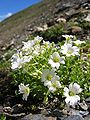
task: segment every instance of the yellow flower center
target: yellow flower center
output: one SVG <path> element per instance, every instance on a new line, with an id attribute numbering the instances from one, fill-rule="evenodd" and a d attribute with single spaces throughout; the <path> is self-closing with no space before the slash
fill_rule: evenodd
<path id="1" fill-rule="evenodd" d="M 56 87 L 57 86 L 55 82 L 53 83 L 52 84 L 52 85 L 55 89 Z"/>
<path id="2" fill-rule="evenodd" d="M 47 80 L 51 80 L 52 79 L 52 75 L 50 74 L 47 75 Z"/>
<path id="3" fill-rule="evenodd" d="M 68 52 L 68 54 L 72 54 L 73 53 L 73 49 L 69 49 Z"/>
<path id="4" fill-rule="evenodd" d="M 54 57 L 53 60 L 55 62 L 59 62 L 59 58 L 58 57 Z"/>
<path id="5" fill-rule="evenodd" d="M 74 92 L 70 91 L 69 94 L 70 96 L 74 96 L 76 94 Z"/>
<path id="6" fill-rule="evenodd" d="M 24 91 L 24 93 L 28 94 L 30 91 L 29 87 L 27 87 Z"/>

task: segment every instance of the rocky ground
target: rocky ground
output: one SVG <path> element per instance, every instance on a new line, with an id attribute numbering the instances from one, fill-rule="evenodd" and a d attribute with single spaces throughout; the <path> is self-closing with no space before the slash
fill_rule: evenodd
<path id="1" fill-rule="evenodd" d="M 12 34 L 10 34 L 8 29 L 4 32 L 1 31 L 5 30 L 4 25 L 7 25 L 7 22 L 2 24 L 0 31 L 0 62 L 2 63 L 4 57 L 7 61 L 8 60 L 16 48 L 20 48 L 21 46 L 21 41 L 25 39 L 27 35 L 38 35 L 42 36 L 45 40 L 48 40 L 56 42 L 58 41 L 62 41 L 62 37 L 61 35 L 65 34 L 69 34 L 76 35 L 78 39 L 88 41 L 88 43 L 90 43 L 90 1 L 88 0 L 56 0 L 52 2 L 55 4 L 50 4 L 51 0 L 44 0 L 42 5 L 48 5 L 47 8 L 49 7 L 48 12 L 47 10 L 44 12 L 40 13 L 37 17 L 35 16 L 34 20 L 29 22 L 26 21 L 22 29 L 18 27 L 18 33 L 12 32 Z M 59 108 L 58 103 L 55 107 L 56 102 L 54 105 L 52 102 L 48 106 L 44 106 L 39 104 L 37 108 L 34 108 L 34 106 L 32 106 L 33 110 L 27 107 L 30 103 L 24 103 L 19 99 L 13 96 L 15 88 L 10 85 L 12 78 L 10 78 L 8 74 L 9 70 L 8 66 L 5 68 L 0 66 L 0 114 L 4 113 L 7 117 L 6 120 L 90 120 L 90 98 L 85 99 L 85 104 L 83 103 L 76 109 L 69 108 L 66 106 L 63 110 Z M 88 44 L 83 50 L 85 52 L 90 51 L 90 44 Z M 10 29 L 13 31 L 14 29 L 15 28 Z M 30 102 L 31 102 L 32 105 L 32 99 Z M 4 36 L 7 35 L 7 37 Z M 38 103 L 37 101 L 36 104 Z M 3 120 L 5 119 L 0 119 Z"/>
<path id="2" fill-rule="evenodd" d="M 61 34 L 66 34 L 64 33 L 79 35 L 80 38 L 85 39 L 90 39 L 90 23 L 89 25 L 90 19 L 90 1 L 88 0 L 51 0 L 43 0 L 41 3 L 36 6 L 32 7 L 31 9 L 29 8 L 7 19 L 1 23 L 0 24 L 0 51 L 1 55 L 5 50 L 7 50 L 13 46 L 14 44 L 14 47 L 21 43 L 21 41 L 25 39 L 27 35 L 29 35 L 38 31 L 43 30 L 42 28 L 45 27 L 50 27 L 61 21 L 66 22 L 65 27 L 65 31 Z M 69 23 L 69 24 L 66 23 L 70 22 Z M 46 29 L 48 28 L 43 28 Z M 38 11 L 38 15 L 37 13 Z M 29 16 L 30 15 L 32 16 Z M 19 17 L 20 16 L 22 17 Z"/>

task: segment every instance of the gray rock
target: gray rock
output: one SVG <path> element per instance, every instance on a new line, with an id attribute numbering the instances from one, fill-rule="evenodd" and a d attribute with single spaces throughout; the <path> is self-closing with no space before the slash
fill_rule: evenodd
<path id="1" fill-rule="evenodd" d="M 83 119 L 86 120 L 90 120 L 90 115 L 88 115 Z"/>
<path id="2" fill-rule="evenodd" d="M 70 116 L 62 120 L 83 120 L 85 119 L 78 115 L 73 115 L 71 116 Z"/>
<path id="3" fill-rule="evenodd" d="M 88 110 L 88 107 L 86 103 L 85 102 L 84 100 L 82 103 L 78 103 L 81 109 L 86 110 Z"/>
<path id="4" fill-rule="evenodd" d="M 3 106 L 0 106 L 0 116 L 3 112 Z"/>
<path id="5" fill-rule="evenodd" d="M 23 118 L 18 120 L 56 120 L 56 117 L 45 117 L 44 115 L 40 114 L 36 114 L 34 115 L 31 114 L 27 115 Z"/>
<path id="6" fill-rule="evenodd" d="M 13 106 L 12 109 L 12 113 L 14 114 L 21 113 L 23 110 L 22 106 L 23 107 L 21 104 L 17 104 Z"/>
<path id="7" fill-rule="evenodd" d="M 88 14 L 88 16 L 83 20 L 90 22 L 90 14 Z"/>
<path id="8" fill-rule="evenodd" d="M 88 107 L 89 112 L 90 114 L 90 97 L 89 97 L 85 100 Z"/>
<path id="9" fill-rule="evenodd" d="M 89 103 L 90 103 L 90 97 L 88 97 L 85 101 Z"/>
<path id="10" fill-rule="evenodd" d="M 89 111 L 79 111 L 80 115 L 85 116 L 87 116 L 89 113 Z"/>
<path id="11" fill-rule="evenodd" d="M 52 114 L 57 117 L 61 117 L 62 116 L 62 112 L 58 109 L 55 109 Z"/>

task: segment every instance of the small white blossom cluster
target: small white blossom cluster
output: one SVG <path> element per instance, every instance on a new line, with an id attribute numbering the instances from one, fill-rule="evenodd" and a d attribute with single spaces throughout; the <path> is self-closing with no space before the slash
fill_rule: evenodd
<path id="1" fill-rule="evenodd" d="M 24 54 L 20 51 L 16 51 L 18 52 L 14 54 L 11 59 L 11 66 L 12 64 L 11 69 L 14 69 L 21 68 L 24 63 L 29 62 L 32 58 L 32 56 L 31 55 L 27 56 L 28 55 L 22 55 Z"/>
<path id="2" fill-rule="evenodd" d="M 56 91 L 56 89 L 61 87 L 61 85 L 59 81 L 60 79 L 58 75 L 56 75 L 55 71 L 52 69 L 53 70 L 45 69 L 42 71 L 41 81 L 44 82 L 44 86 L 47 86 L 49 90 L 49 91 L 54 92 Z"/>
<path id="3" fill-rule="evenodd" d="M 78 55 L 79 55 L 79 48 L 77 46 L 73 46 L 73 45 L 69 43 L 65 43 L 61 48 L 61 53 L 65 54 L 67 57 Z"/>
<path id="4" fill-rule="evenodd" d="M 48 47 L 49 45 L 49 41 L 48 43 L 46 42 L 45 44 L 45 40 L 43 45 L 41 48 L 40 43 L 42 39 L 43 41 L 43 38 L 38 36 L 33 39 L 35 40 L 30 40 L 26 42 L 23 42 L 23 46 L 21 50 L 17 50 L 17 52 L 12 56 L 11 61 L 11 69 L 14 69 L 12 70 L 19 68 L 21 68 L 22 67 L 24 63 L 29 62 L 34 56 L 39 55 L 39 53 L 44 51 L 44 47 L 46 46 L 46 43 Z"/>
<path id="5" fill-rule="evenodd" d="M 61 47 L 61 53 L 62 53 L 68 57 L 77 55 L 78 57 L 79 55 L 79 50 L 78 46 L 82 44 L 85 44 L 85 41 L 76 40 L 72 40 L 75 39 L 75 36 L 69 35 L 61 35 L 66 38 L 66 41 L 64 45 L 62 46 Z M 75 44 L 75 45 L 74 46 L 74 44 Z"/>
<path id="6" fill-rule="evenodd" d="M 79 98 L 78 94 L 81 93 L 82 89 L 79 87 L 81 86 L 76 83 L 72 84 L 72 82 L 69 86 L 69 88 L 65 87 L 64 90 L 64 96 L 66 97 L 65 101 L 68 105 L 69 104 L 74 107 L 77 103 L 79 100 L 80 102 L 80 96 Z"/>
<path id="7" fill-rule="evenodd" d="M 52 48 L 52 50 L 48 56 L 47 60 L 46 66 L 42 65 L 43 66 L 40 72 L 41 81 L 46 88 L 52 93 L 53 93 L 61 88 L 63 88 L 61 84 L 62 84 L 60 80 L 60 76 L 59 76 L 57 71 L 60 70 L 61 63 L 63 67 L 65 65 L 65 61 L 67 57 L 75 56 L 79 56 L 79 45 L 86 42 L 82 41 L 76 40 L 73 41 L 73 40 L 75 37 L 76 36 L 68 35 L 64 35 L 62 36 L 66 38 L 65 44 L 60 47 L 55 46 L 55 44 L 54 43 L 54 48 Z M 35 56 L 36 57 L 38 58 L 39 55 L 43 55 L 43 54 L 46 50 L 46 54 L 48 54 L 48 50 L 51 46 L 51 43 L 48 41 L 43 41 L 42 43 L 40 42 L 44 39 L 43 38 L 38 36 L 33 39 L 35 40 L 30 40 L 26 42 L 23 42 L 23 47 L 14 54 L 11 59 L 11 68 L 13 69 L 22 68 L 24 64 L 28 62 L 28 63 L 32 60 L 33 62 Z M 80 85 L 76 83 L 71 83 L 69 86 L 69 88 L 65 87 L 64 90 L 64 96 L 66 97 L 65 102 L 70 105 L 73 106 L 75 106 L 80 99 L 79 95 L 78 94 L 83 90 L 80 87 Z M 30 91 L 29 84 L 27 85 L 25 85 L 21 83 L 19 86 L 19 93 L 23 94 L 23 95 L 22 99 L 27 101 L 27 99 L 29 95 Z M 42 59 L 42 58 L 43 57 L 39 58 Z M 38 69 L 37 71 L 39 71 Z M 37 63 L 38 65 L 38 62 Z"/>

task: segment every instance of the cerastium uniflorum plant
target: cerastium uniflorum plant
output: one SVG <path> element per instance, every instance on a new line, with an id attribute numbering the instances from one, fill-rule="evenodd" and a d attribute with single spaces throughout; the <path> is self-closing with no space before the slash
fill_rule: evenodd
<path id="1" fill-rule="evenodd" d="M 49 41 L 44 41 L 42 37 L 37 36 L 32 40 L 28 40 L 27 42 L 23 42 L 23 45 L 21 49 L 17 50 L 17 51 L 11 58 L 11 66 L 14 80 L 14 84 L 18 84 L 17 92 L 18 90 L 18 95 L 22 93 L 22 99 L 27 101 L 29 96 L 35 97 L 35 98 L 43 100 L 44 103 L 48 103 L 49 98 L 53 98 L 59 96 L 64 99 L 65 99 L 66 104 L 73 106 L 75 106 L 82 98 L 82 100 L 87 97 L 90 96 L 90 72 L 89 55 L 87 52 L 87 59 L 86 57 L 82 51 L 83 46 L 85 46 L 87 42 L 83 41 L 77 40 L 75 36 L 69 35 L 62 35 L 64 36 L 66 40 L 62 42 L 58 42 L 56 45 L 54 42 L 50 43 Z"/>

